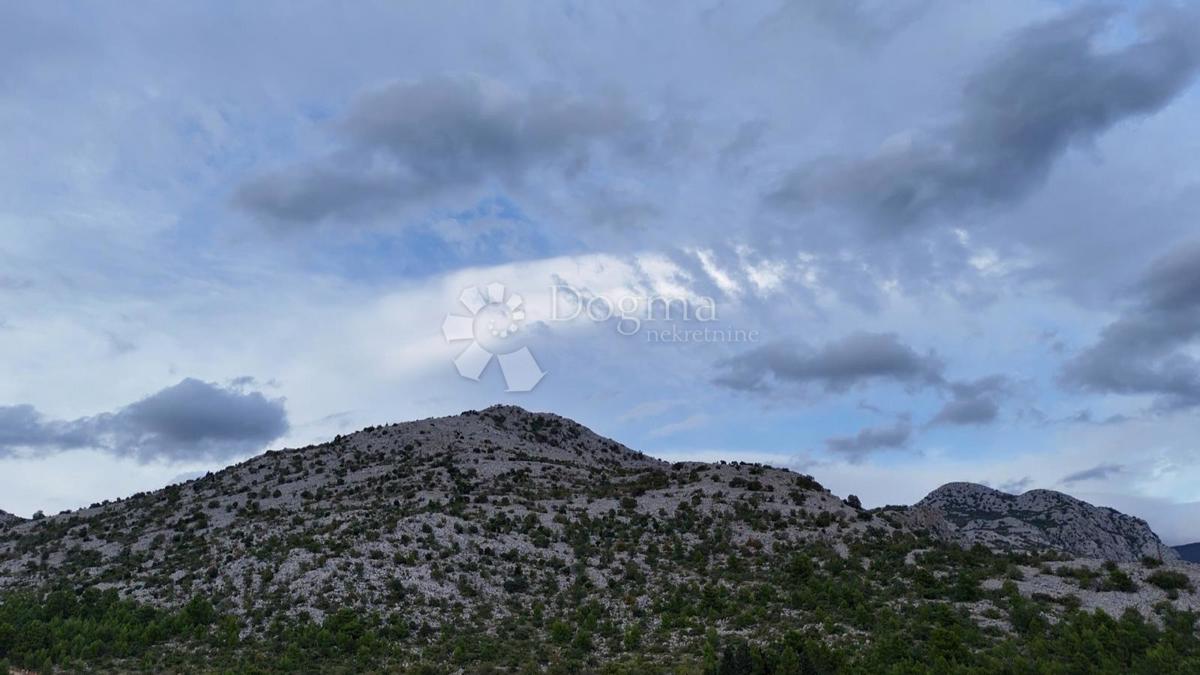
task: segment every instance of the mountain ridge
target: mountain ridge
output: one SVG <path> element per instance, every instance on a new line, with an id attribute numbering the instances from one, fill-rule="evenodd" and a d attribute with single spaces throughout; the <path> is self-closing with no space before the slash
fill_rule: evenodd
<path id="1" fill-rule="evenodd" d="M 913 506 L 914 512 L 933 511 L 946 521 L 935 525 L 942 534 L 964 545 L 981 544 L 992 548 L 1026 550 L 1055 550 L 1077 557 L 1129 562 L 1147 557 L 1160 560 L 1178 560 L 1178 553 L 1163 543 L 1145 521 L 1107 507 L 1095 506 L 1065 493 L 1043 489 L 1037 489 L 1014 495 L 975 483 L 951 482 L 937 488 Z"/>
<path id="2" fill-rule="evenodd" d="M 1170 560 L 1179 559 L 1179 553 L 1173 548 L 1164 545 L 1143 520 L 1106 507 L 1094 506 L 1067 493 L 1036 488 L 1015 496 L 978 483 L 952 481 L 938 487 L 911 507 L 898 507 L 908 512 L 901 522 L 917 529 L 926 529 L 941 539 L 967 546 L 980 543 L 999 550 L 1052 550 L 1079 556 L 1122 561 L 1137 560 L 1144 556 Z M 702 468 L 715 465 L 702 462 L 668 462 L 654 458 L 597 434 L 570 419 L 548 412 L 533 413 L 518 406 L 494 405 L 483 410 L 388 425 L 370 426 L 327 443 L 298 449 L 272 450 L 239 464 L 208 475 L 128 498 L 102 502 L 87 508 L 64 512 L 56 517 L 87 514 L 98 508 L 121 503 L 153 493 L 187 486 L 272 456 L 344 443 L 345 439 L 408 425 L 434 425 L 472 415 L 492 418 L 513 416 L 539 420 L 528 432 L 532 441 L 546 441 L 541 429 L 566 425 L 576 437 L 586 433 L 602 452 L 615 453 L 633 466 L 663 470 L 678 467 Z M 1062 526 L 1081 519 L 1095 527 L 1105 541 L 1088 543 L 1088 537 L 1078 532 L 1062 533 Z M 31 522 L 0 509 L 0 527 Z M 596 462 L 596 458 L 577 453 L 572 459 L 596 466 L 620 462 L 610 457 Z M 1048 516 L 1032 522 L 1020 520 L 1022 516 Z M 764 467 L 773 471 L 793 473 L 787 468 Z"/>
<path id="3" fill-rule="evenodd" d="M 982 485 L 949 483 L 913 507 L 862 509 L 857 500 L 837 497 L 808 474 L 744 462 L 668 462 L 642 454 L 566 418 L 510 405 L 451 416 L 369 427 L 318 445 L 273 451 L 200 478 L 124 499 L 0 528 L 0 593 L 63 587 L 109 591 L 140 605 L 182 612 L 200 597 L 249 640 L 267 637 L 282 623 L 306 626 L 343 622 L 349 610 L 413 637 L 424 650 L 442 635 L 559 644 L 565 624 L 582 626 L 563 639 L 595 647 L 597 663 L 631 649 L 644 635 L 666 653 L 703 635 L 687 617 L 709 617 L 722 632 L 760 641 L 802 625 L 839 644 L 867 636 L 875 615 L 947 603 L 974 625 L 1011 628 L 1004 612 L 1019 598 L 1052 598 L 1045 610 L 1064 616 L 1070 606 L 1101 610 L 1117 617 L 1130 608 L 1153 620 L 1158 606 L 1200 611 L 1200 568 L 1186 563 L 1087 560 L 1028 537 L 1006 538 L 956 511 L 957 497 L 994 494 Z M 1112 511 L 1038 492 L 1031 498 L 1088 518 Z M 1158 570 L 1181 575 L 1184 593 L 1160 588 L 1153 579 Z"/>
<path id="4" fill-rule="evenodd" d="M 737 507 L 729 501 L 771 494 L 767 512 L 780 513 L 795 498 L 805 502 L 799 517 L 806 523 L 825 512 L 820 524 L 796 526 L 794 534 L 811 539 L 839 540 L 828 531 L 839 523 L 858 531 L 857 511 L 810 479 L 788 471 L 738 464 L 669 463 L 646 456 L 554 414 L 535 414 L 512 406 L 494 406 L 483 411 L 364 429 L 324 444 L 267 453 L 202 478 L 125 499 L 15 525 L 0 540 L 0 587 L 38 586 L 69 573 L 76 581 L 104 584 L 142 602 L 172 607 L 196 592 L 230 594 L 242 602 L 263 585 L 280 595 L 277 604 L 320 618 L 339 602 L 351 600 L 367 608 L 387 606 L 393 593 L 388 587 L 398 570 L 407 592 L 448 601 L 461 592 L 432 555 L 469 567 L 501 552 L 542 568 L 579 562 L 579 554 L 561 540 L 572 528 L 615 517 L 632 521 L 641 514 L 674 513 L 681 507 L 730 523 L 730 537 L 739 546 L 752 539 L 751 528 L 730 519 Z M 471 580 L 480 595 L 502 596 L 504 579 L 488 576 Z M 333 558 L 363 570 L 350 580 Z M 608 586 L 607 572 L 595 572 L 592 583 Z M 700 484 L 685 496 L 682 487 Z"/>
<path id="5" fill-rule="evenodd" d="M 1195 563 L 1200 563 L 1200 542 L 1190 544 L 1180 545 L 1173 547 L 1182 560 Z"/>

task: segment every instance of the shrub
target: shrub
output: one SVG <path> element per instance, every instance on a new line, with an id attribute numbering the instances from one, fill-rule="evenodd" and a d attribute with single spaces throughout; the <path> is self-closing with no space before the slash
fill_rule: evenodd
<path id="1" fill-rule="evenodd" d="M 1180 572 L 1165 570 L 1159 570 L 1150 575 L 1146 579 L 1147 582 L 1163 590 L 1178 590 L 1190 588 L 1191 584 L 1188 576 Z"/>
<path id="2" fill-rule="evenodd" d="M 1137 586 L 1127 574 L 1119 569 L 1116 568 L 1109 570 L 1109 574 L 1102 587 L 1102 590 L 1110 591 L 1133 592 L 1137 591 Z"/>

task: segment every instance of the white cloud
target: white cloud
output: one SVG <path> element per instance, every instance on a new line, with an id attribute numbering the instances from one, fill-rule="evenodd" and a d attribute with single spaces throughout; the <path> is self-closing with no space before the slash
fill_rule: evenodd
<path id="1" fill-rule="evenodd" d="M 676 421 L 662 425 L 652 430 L 649 434 L 651 438 L 660 438 L 705 427 L 712 421 L 709 415 L 698 413 Z"/>

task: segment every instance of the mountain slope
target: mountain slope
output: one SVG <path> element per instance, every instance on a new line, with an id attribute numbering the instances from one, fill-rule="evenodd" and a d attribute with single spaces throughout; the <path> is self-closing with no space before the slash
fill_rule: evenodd
<path id="1" fill-rule="evenodd" d="M 117 502 L 14 526 L 0 540 L 0 588 L 39 586 L 66 576 L 74 582 L 118 588 L 123 595 L 161 606 L 178 606 L 197 593 L 227 598 L 229 610 L 243 616 L 306 615 L 319 619 L 343 604 L 376 611 L 404 602 L 425 622 L 442 623 L 441 603 L 496 604 L 492 612 L 507 613 L 502 601 L 518 590 L 582 575 L 597 589 L 653 588 L 703 576 L 685 568 L 664 568 L 656 562 L 671 546 L 709 546 L 706 557 L 750 559 L 798 542 L 821 541 L 841 550 L 868 530 L 859 513 L 808 478 L 788 471 L 741 464 L 671 464 L 644 456 L 558 416 L 530 413 L 515 407 L 493 407 L 483 412 L 368 429 L 322 445 L 265 455 L 201 479 Z M 903 532 L 902 526 L 879 520 L 873 530 Z"/>
<path id="2" fill-rule="evenodd" d="M 1174 549 L 1182 559 L 1191 562 L 1200 563 L 1200 543 L 1192 543 L 1194 544 L 1183 545 L 1174 547 Z"/>
<path id="3" fill-rule="evenodd" d="M 979 543 L 994 549 L 1035 551 L 1042 550 L 1061 551 L 1076 557 L 1120 561 L 1136 561 L 1146 557 L 1164 560 L 1177 560 L 1179 554 L 1162 543 L 1143 520 L 1107 508 L 1097 507 L 1062 493 L 1048 490 L 1032 490 L 1020 495 L 1013 495 L 976 484 L 959 482 L 946 484 L 932 492 L 914 507 L 914 511 L 936 513 L 943 522 L 929 522 L 945 536 L 964 545 Z"/>
<path id="4" fill-rule="evenodd" d="M 1 510 L 0 511 L 0 529 L 10 524 L 21 522 L 23 520 L 19 517 Z"/>
<path id="5" fill-rule="evenodd" d="M 36 669 L 139 671 L 550 671 L 698 672 L 745 660 L 734 645 L 790 641 L 772 654 L 805 672 L 880 672 L 895 663 L 968 662 L 979 672 L 993 672 L 1029 649 L 1024 641 L 1030 616 L 1054 615 L 1040 627 L 1088 620 L 1068 608 L 1100 609 L 1116 617 L 1131 608 L 1153 619 L 1158 607 L 1200 610 L 1200 570 L 1188 565 L 1113 564 L 961 547 L 985 531 L 961 517 L 975 488 L 941 489 L 912 509 L 868 511 L 850 506 L 804 474 L 745 463 L 668 463 L 645 456 L 559 416 L 498 406 L 448 417 L 370 428 L 317 446 L 272 452 L 194 481 L 0 529 L 0 630 L 0 662 L 15 645 L 13 664 Z M 1062 530 L 1076 532 L 1067 515 L 1091 512 L 1052 500 Z M 1045 548 L 1043 538 L 1020 538 L 1010 543 Z M 100 654 L 117 659 L 97 669 Z M 138 636 L 113 644 L 109 635 Z"/>

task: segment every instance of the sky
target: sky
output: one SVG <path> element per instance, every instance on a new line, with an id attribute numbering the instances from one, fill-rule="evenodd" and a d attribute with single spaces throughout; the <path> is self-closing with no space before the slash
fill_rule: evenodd
<path id="1" fill-rule="evenodd" d="M 0 20 L 0 509 L 25 516 L 71 509 L 184 480 L 275 448 L 307 446 L 363 427 L 508 404 L 565 415 L 639 450 L 670 460 L 742 460 L 795 468 L 870 506 L 914 502 L 942 483 L 966 479 L 1009 492 L 1051 488 L 1143 517 L 1170 545 L 1200 540 L 1200 87 L 1200 11 L 1187 4 L 1050 2 L 704 0 L 700 2 L 388 3 L 4 3 Z"/>

